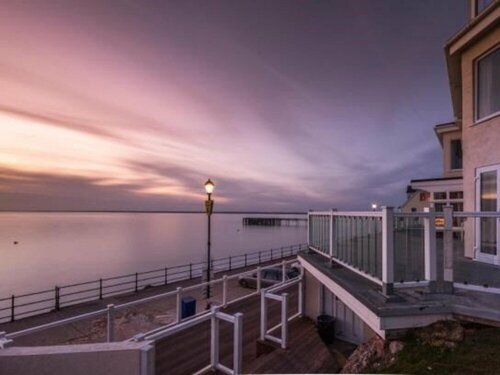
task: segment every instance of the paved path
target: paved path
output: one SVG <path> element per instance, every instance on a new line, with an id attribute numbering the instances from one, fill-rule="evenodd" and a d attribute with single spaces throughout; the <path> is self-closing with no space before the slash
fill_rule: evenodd
<path id="1" fill-rule="evenodd" d="M 9 333 L 70 317 L 105 308 L 109 304 L 120 304 L 174 290 L 179 286 L 184 287 L 195 285 L 201 282 L 200 277 L 190 280 L 173 283 L 166 286 L 161 286 L 144 289 L 136 293 L 130 293 L 62 308 L 61 310 L 22 319 L 14 322 L 0 324 L 0 330 Z M 145 332 L 173 322 L 175 318 L 175 312 L 176 300 L 174 295 L 122 310 L 116 313 L 115 328 L 115 340 L 125 340 L 141 332 Z M 65 344 L 99 342 L 105 342 L 106 318 L 103 316 L 85 320 L 21 337 L 15 339 L 15 345 L 31 346 Z M 229 280 L 228 285 L 228 300 L 233 299 L 256 291 L 252 289 L 246 289 L 239 286 L 237 280 Z M 197 312 L 205 309 L 207 302 L 203 297 L 201 288 L 185 293 L 197 299 Z M 218 283 L 213 289 L 214 295 L 212 301 L 217 302 L 222 300 L 222 283 Z M 223 273 L 229 275 L 255 269 L 256 265 Z M 280 260 L 263 263 L 262 266 L 276 263 Z"/>

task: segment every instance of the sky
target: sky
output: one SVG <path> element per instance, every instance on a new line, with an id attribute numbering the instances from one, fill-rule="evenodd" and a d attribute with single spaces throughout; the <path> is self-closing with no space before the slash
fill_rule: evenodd
<path id="1" fill-rule="evenodd" d="M 215 183 L 215 210 L 300 211 L 311 209 L 369 209 L 372 202 L 396 207 L 404 203 L 406 186 L 411 178 L 439 177 L 442 172 L 441 150 L 432 126 L 453 120 L 443 44 L 466 23 L 466 0 L 345 0 L 315 1 L 219 0 L 145 1 L 8 0 L 0 2 L 0 210 L 203 210 L 203 184 L 209 176 Z"/>

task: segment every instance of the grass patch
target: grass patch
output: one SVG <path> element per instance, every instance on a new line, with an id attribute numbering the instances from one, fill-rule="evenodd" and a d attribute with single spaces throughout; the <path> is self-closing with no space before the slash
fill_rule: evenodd
<path id="1" fill-rule="evenodd" d="M 397 356 L 396 361 L 390 366 L 380 372 L 385 373 L 422 374 L 491 374 L 500 373 L 500 328 L 478 328 L 466 334 L 465 340 L 461 343 L 453 350 L 421 344 L 414 337 L 408 337 L 405 341 L 405 347 Z"/>

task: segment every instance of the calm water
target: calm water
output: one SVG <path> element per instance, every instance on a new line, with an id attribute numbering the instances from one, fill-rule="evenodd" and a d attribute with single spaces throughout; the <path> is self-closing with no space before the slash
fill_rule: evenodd
<path id="1" fill-rule="evenodd" d="M 206 215 L 200 214 L 95 213 L 0 213 L 0 252 L 1 256 L 0 297 L 50 288 L 54 286 L 170 266 L 206 260 Z M 212 257 L 217 258 L 258 250 L 262 250 L 306 242 L 306 227 L 242 227 L 243 216 L 272 217 L 305 217 L 300 215 L 260 215 L 214 214 L 212 218 Z"/>

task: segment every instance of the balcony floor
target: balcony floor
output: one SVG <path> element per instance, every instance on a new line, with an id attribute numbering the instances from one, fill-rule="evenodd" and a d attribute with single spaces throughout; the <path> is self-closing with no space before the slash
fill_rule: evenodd
<path id="1" fill-rule="evenodd" d="M 320 273 L 323 280 L 330 280 L 336 285 L 336 289 L 342 289 L 359 302 L 379 319 L 379 330 L 394 330 L 426 325 L 437 320 L 448 319 L 453 317 L 481 322 L 488 324 L 500 325 L 500 295 L 480 291 L 460 289 L 456 288 L 453 294 L 437 293 L 431 293 L 426 286 L 395 288 L 394 297 L 389 299 L 381 293 L 381 286 L 346 268 L 339 265 L 331 266 L 328 259 L 314 252 L 303 251 L 299 255 L 299 259 L 306 269 L 311 268 Z M 475 267 L 483 267 L 481 263 L 473 262 Z M 365 322 L 367 317 L 360 316 Z"/>

